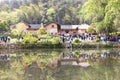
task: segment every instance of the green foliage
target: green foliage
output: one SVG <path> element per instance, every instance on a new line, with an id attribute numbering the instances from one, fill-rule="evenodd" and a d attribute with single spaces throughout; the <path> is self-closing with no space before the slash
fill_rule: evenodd
<path id="1" fill-rule="evenodd" d="M 13 34 L 0 34 L 0 36 L 10 36 L 11 38 L 15 38 L 17 36 Z"/>
<path id="2" fill-rule="evenodd" d="M 17 13 L 13 11 L 14 12 L 9 12 L 9 13 L 5 11 L 1 11 L 0 14 L 0 18 L 6 21 L 9 25 L 14 24 L 17 22 L 18 22 L 19 18 L 17 15 Z"/>
<path id="3" fill-rule="evenodd" d="M 97 31 L 100 32 L 105 32 L 103 33 L 109 32 L 107 33 L 114 31 L 115 31 L 119 28 L 115 25 L 120 24 L 117 22 L 113 22 L 116 20 L 120 21 L 119 20 L 117 17 L 119 15 L 120 5 L 119 6 L 120 2 L 119 0 L 113 0 L 115 1 L 111 0 L 88 0 L 82 7 L 81 13 L 82 15 L 85 19 L 85 21 L 87 21 L 91 23 L 92 25 L 94 22 L 94 25 L 92 26 L 96 27 Z"/>
<path id="4" fill-rule="evenodd" d="M 75 43 L 79 43 L 80 42 L 79 38 L 75 38 L 73 42 Z"/>
<path id="5" fill-rule="evenodd" d="M 100 39 L 98 38 L 96 38 L 96 42 L 100 42 Z"/>
<path id="6" fill-rule="evenodd" d="M 62 48 L 63 47 L 62 44 L 60 37 L 55 36 L 57 37 L 50 35 L 52 36 L 48 35 L 50 36 L 47 36 L 52 38 L 46 38 L 44 41 L 44 39 L 39 43 L 42 44 L 42 47 L 54 48 L 58 48 L 61 47 Z"/>
<path id="7" fill-rule="evenodd" d="M 41 23 L 48 23 L 50 21 L 56 21 L 62 24 L 64 23 L 65 25 L 65 23 L 78 24 L 84 20 L 80 19 L 82 18 L 78 16 L 78 12 L 81 8 L 81 7 L 86 0 L 82 1 L 76 1 L 70 0 L 66 1 L 62 0 L 45 0 L 47 1 L 39 0 L 24 0 L 18 1 L 20 0 L 14 0 L 8 1 L 2 0 L 2 2 L 0 4 L 0 18 L 5 20 L 10 24 L 14 24 L 21 21 L 33 24 L 34 23 L 40 24 Z M 80 20 L 82 21 L 79 21 Z"/>
<path id="8" fill-rule="evenodd" d="M 111 33 L 108 34 L 112 36 L 120 35 L 120 32 L 113 32 Z"/>
<path id="9" fill-rule="evenodd" d="M 112 43 L 106 43 L 108 44 L 104 44 L 105 49 L 106 48 L 110 48 L 114 47 Z"/>
<path id="10" fill-rule="evenodd" d="M 75 51 L 74 55 L 75 57 L 79 57 L 79 55 L 80 55 L 78 51 Z"/>
<path id="11" fill-rule="evenodd" d="M 16 24 L 15 28 L 11 30 L 12 34 L 18 37 L 19 38 L 26 36 L 25 35 L 24 28 L 27 26 L 23 23 L 20 23 Z"/>
<path id="12" fill-rule="evenodd" d="M 120 4 L 119 6 L 120 2 L 119 0 L 83 0 L 79 1 L 67 0 L 68 1 L 60 0 L 59 1 L 55 0 L 50 1 L 50 0 L 45 1 L 39 0 L 31 1 L 33 0 L 27 1 L 29 0 L 22 0 L 21 3 L 16 0 L 15 1 L 11 0 L 10 3 L 12 4 L 8 4 L 9 2 L 2 0 L 3 2 L 4 3 L 0 3 L 0 18 L 5 20 L 10 24 L 14 24 L 18 22 L 23 21 L 29 23 L 47 23 L 50 21 L 56 21 L 60 23 L 61 24 L 78 24 L 87 23 L 91 24 L 93 23 L 98 24 L 93 26 L 94 27 L 99 27 L 103 29 L 99 29 L 100 30 L 104 29 L 101 27 L 107 28 L 106 27 L 113 29 L 114 30 L 115 30 L 119 28 L 119 22 L 120 16 L 119 18 L 120 13 L 119 10 Z M 103 22 L 103 25 L 100 25 L 99 22 Z M 110 32 L 113 30 L 109 30 Z M 100 26 L 97 26 L 98 25 Z"/>
<path id="13" fill-rule="evenodd" d="M 116 19 L 115 17 L 114 22 L 115 25 L 114 25 L 118 32 L 119 30 L 120 32 L 120 14 L 119 11 L 116 15 Z"/>
<path id="14" fill-rule="evenodd" d="M 54 7 L 53 9 L 52 7 L 48 9 L 46 15 L 50 15 L 55 14 L 55 12 Z"/>
<path id="15" fill-rule="evenodd" d="M 55 37 L 50 40 L 52 44 L 60 44 L 61 42 L 61 41 L 60 37 Z"/>
<path id="16" fill-rule="evenodd" d="M 96 31 L 100 33 L 100 32 L 104 33 L 108 32 L 108 29 L 105 25 L 104 21 L 99 22 L 95 23 L 94 23 L 91 25 L 96 26 Z"/>
<path id="17" fill-rule="evenodd" d="M 32 35 L 30 34 L 29 34 L 25 36 L 22 42 L 23 43 L 34 44 L 38 42 L 38 39 Z"/>
<path id="18" fill-rule="evenodd" d="M 0 31 L 8 31 L 9 30 L 8 23 L 4 20 L 0 19 Z"/>
<path id="19" fill-rule="evenodd" d="M 30 35 L 26 35 L 23 40 L 22 42 L 23 44 L 22 43 L 22 48 L 63 48 L 63 47 L 60 37 L 51 35 L 45 35 L 40 38 L 40 40 L 38 40 L 35 36 L 28 34 Z"/>
<path id="20" fill-rule="evenodd" d="M 91 26 L 87 29 L 88 30 L 86 31 L 91 33 L 95 31 L 94 29 L 95 28 Z"/>
<path id="21" fill-rule="evenodd" d="M 47 34 L 47 33 L 44 27 L 43 27 L 39 28 L 39 29 L 37 33 L 38 37 L 42 36 L 43 34 L 43 36 Z"/>
<path id="22" fill-rule="evenodd" d="M 106 42 L 108 43 L 101 43 L 101 41 L 98 45 L 98 43 L 91 44 L 87 43 L 83 44 L 72 44 L 72 47 L 76 49 L 77 48 L 85 48 L 83 49 L 88 48 L 98 48 L 96 47 L 103 48 L 114 48 L 116 46 L 112 46 L 115 44 L 110 42 L 111 43 Z M 117 45 L 116 47 L 118 47 Z M 98 41 L 99 41 L 99 40 L 98 39 Z"/>

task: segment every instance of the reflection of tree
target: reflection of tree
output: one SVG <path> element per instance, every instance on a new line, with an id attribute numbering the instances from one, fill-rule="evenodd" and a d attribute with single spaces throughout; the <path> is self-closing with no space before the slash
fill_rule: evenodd
<path id="1" fill-rule="evenodd" d="M 56 73 L 55 73 L 51 76 L 56 80 L 75 80 L 73 79 L 78 80 L 82 80 L 80 78 L 80 74 L 79 73 L 80 67 L 70 66 L 61 66 L 57 71 L 56 69 Z M 81 72 L 81 71 L 80 70 L 80 72 Z M 78 77 L 77 78 L 77 76 L 78 76 Z"/>
<path id="2" fill-rule="evenodd" d="M 120 67 L 120 62 L 116 60 L 109 58 L 111 59 L 107 59 L 102 61 L 95 62 L 95 64 L 93 66 L 85 68 L 72 66 L 61 66 L 57 72 L 53 75 L 52 74 L 52 78 L 54 78 L 56 80 L 119 80 L 120 76 L 119 78 L 120 71 L 119 68 L 120 70 L 119 65 Z"/>
<path id="3" fill-rule="evenodd" d="M 0 70 L 5 70 L 3 71 L 10 69 L 10 62 L 8 61 L 0 61 Z"/>
<path id="4" fill-rule="evenodd" d="M 25 65 L 25 71 L 24 75 L 26 76 L 24 76 L 25 80 L 26 80 L 30 78 L 30 80 L 38 80 L 36 79 L 41 80 L 47 80 L 48 75 L 48 71 L 47 66 L 50 60 L 57 56 L 59 56 L 57 52 L 55 51 L 50 52 L 52 53 L 46 53 L 48 54 L 45 53 L 41 54 L 37 54 L 31 53 L 33 52 L 27 53 L 22 55 L 23 63 L 24 65 L 25 63 L 24 67 Z"/>
<path id="5" fill-rule="evenodd" d="M 24 78 L 24 80 L 42 80 L 43 74 L 42 69 L 38 67 L 33 67 L 32 65 L 28 67 L 25 69 Z"/>
<path id="6" fill-rule="evenodd" d="M 119 80 L 120 76 L 119 77 L 120 71 L 120 61 L 115 58 L 112 57 L 105 59 L 94 62 L 91 62 L 91 67 L 84 68 L 77 66 L 60 66 L 56 68 L 52 69 L 47 66 L 49 61 L 59 56 L 60 55 L 60 51 L 49 51 L 51 52 L 45 51 L 47 52 L 41 51 L 34 51 L 36 52 L 30 51 L 21 51 L 20 53 L 15 56 L 11 59 L 10 63 L 6 62 L 0 62 L 0 80 Z"/>
<path id="7" fill-rule="evenodd" d="M 114 70 L 117 68 L 116 64 L 117 66 L 117 61 L 113 59 L 109 58 L 98 62 L 94 62 L 96 63 L 92 66 L 94 71 L 95 72 L 90 72 L 92 73 L 87 75 L 92 76 L 90 80 L 94 79 L 98 80 L 96 79 L 101 80 L 116 80 L 118 79 L 114 79 L 115 75 L 116 75 L 116 71 Z M 120 71 L 119 70 L 119 72 L 120 72 Z M 94 76 L 94 74 L 95 74 L 95 75 Z M 92 78 L 93 77 L 95 78 Z"/>

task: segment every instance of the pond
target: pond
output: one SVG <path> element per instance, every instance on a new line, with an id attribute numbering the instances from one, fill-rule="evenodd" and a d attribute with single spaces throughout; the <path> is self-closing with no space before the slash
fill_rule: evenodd
<path id="1" fill-rule="evenodd" d="M 120 78 L 119 73 L 120 75 L 120 53 L 119 49 L 110 49 L 104 50 L 106 49 L 96 50 L 80 50 L 82 49 L 76 50 L 65 49 L 63 50 L 49 49 L 31 50 L 14 50 L 8 49 L 10 50 L 0 50 L 0 80 L 119 80 Z M 90 64 L 90 66 L 86 67 L 71 65 L 60 65 L 56 64 L 57 62 L 57 60 L 62 58 L 65 59 L 67 58 L 65 57 L 81 59 L 79 58 L 85 59 L 85 63 L 86 62 Z M 71 56 L 70 54 L 71 52 L 75 54 L 76 53 L 81 55 L 78 56 Z M 53 63 L 51 62 L 52 60 L 53 62 Z M 64 52 L 64 57 L 63 55 Z M 54 62 L 55 64 L 53 64 Z"/>

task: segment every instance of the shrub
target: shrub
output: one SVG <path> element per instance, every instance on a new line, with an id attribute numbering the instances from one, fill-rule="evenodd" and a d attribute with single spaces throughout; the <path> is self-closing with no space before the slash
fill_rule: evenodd
<path id="1" fill-rule="evenodd" d="M 73 42 L 72 47 L 75 48 L 81 48 L 82 46 L 82 44 L 74 44 Z"/>
<path id="2" fill-rule="evenodd" d="M 100 39 L 98 38 L 96 38 L 96 42 L 100 42 Z"/>
<path id="3" fill-rule="evenodd" d="M 79 38 L 75 38 L 74 41 L 74 43 L 79 43 L 80 42 Z"/>
<path id="4" fill-rule="evenodd" d="M 32 35 L 30 34 L 29 34 L 25 36 L 23 40 L 23 44 L 24 43 L 34 44 L 38 42 L 38 39 Z"/>
<path id="5" fill-rule="evenodd" d="M 55 37 L 50 40 L 52 44 L 60 44 L 61 42 L 61 41 L 59 37 Z"/>
<path id="6" fill-rule="evenodd" d="M 113 44 L 111 43 L 107 43 L 102 45 L 104 46 L 102 47 L 108 48 L 113 47 Z"/>
<path id="7" fill-rule="evenodd" d="M 74 55 L 75 57 L 79 57 L 79 55 L 80 55 L 78 51 L 75 51 Z"/>

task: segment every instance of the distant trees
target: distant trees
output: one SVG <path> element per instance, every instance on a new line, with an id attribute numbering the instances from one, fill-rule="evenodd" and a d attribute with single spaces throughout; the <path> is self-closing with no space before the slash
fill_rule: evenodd
<path id="1" fill-rule="evenodd" d="M 0 19 L 5 20 L 8 24 L 9 25 L 14 24 L 19 22 L 34 23 L 40 24 L 41 23 L 47 23 L 51 21 L 55 21 L 59 23 L 60 24 L 79 24 L 86 23 L 90 24 L 99 32 L 104 32 L 120 31 L 120 15 L 120 0 L 7 0 L 9 1 L 3 0 L 0 4 Z"/>
<path id="2" fill-rule="evenodd" d="M 58 0 L 60 1 L 56 0 L 12 0 L 10 1 L 1 1 L 0 6 L 1 7 L 0 10 L 0 18 L 7 20 L 8 23 L 10 24 L 14 24 L 18 22 L 19 22 L 23 21 L 21 22 L 32 23 L 46 23 L 50 21 L 55 21 L 60 23 L 61 24 L 79 24 L 80 22 L 80 17 L 78 16 L 78 12 L 81 8 L 82 5 L 84 1 L 87 1 L 85 0 Z"/>
<path id="3" fill-rule="evenodd" d="M 120 18 L 118 18 L 118 15 L 120 15 L 120 0 L 89 0 L 82 6 L 82 10 L 80 11 L 82 16 L 85 20 L 86 21 L 90 23 L 92 23 L 90 24 L 96 28 L 98 32 L 108 32 L 106 31 L 110 32 L 118 30 L 118 25 L 116 24 L 120 24 L 116 21 L 120 21 Z"/>
<path id="4" fill-rule="evenodd" d="M 91 25 L 87 30 L 87 32 L 93 33 L 94 31 L 95 33 L 95 30 Z"/>

